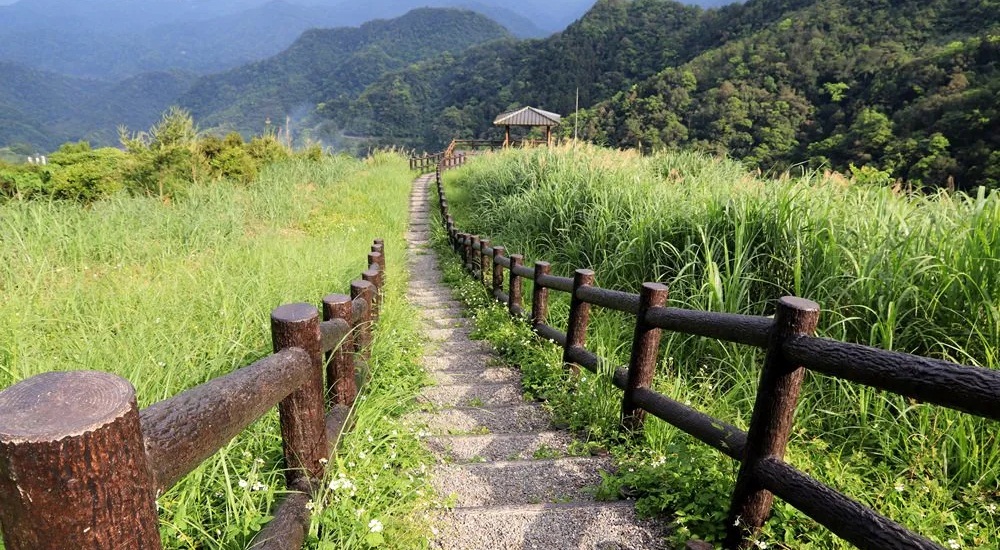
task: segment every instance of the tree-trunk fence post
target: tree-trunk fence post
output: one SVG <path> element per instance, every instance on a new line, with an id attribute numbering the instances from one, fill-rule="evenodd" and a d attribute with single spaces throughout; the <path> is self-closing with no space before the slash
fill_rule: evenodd
<path id="1" fill-rule="evenodd" d="M 313 486 L 313 481 L 322 479 L 325 471 L 324 464 L 329 456 L 325 425 L 325 414 L 322 348 L 319 311 L 311 304 L 297 303 L 278 307 L 271 313 L 271 329 L 274 352 L 296 347 L 309 353 L 314 372 L 306 383 L 279 403 L 279 413 L 286 469 L 285 474 L 287 487 L 305 491 Z"/>
<path id="2" fill-rule="evenodd" d="M 487 254 L 487 249 L 491 248 L 491 241 L 487 239 L 483 239 L 481 242 L 480 258 L 479 260 L 481 268 L 481 275 L 480 282 L 482 282 L 484 286 L 488 288 L 490 279 L 488 274 L 491 270 L 491 256 Z"/>
<path id="3" fill-rule="evenodd" d="M 505 255 L 506 249 L 501 246 L 496 246 L 493 248 L 492 269 L 492 295 L 495 299 L 503 289 L 504 270 L 503 266 L 498 263 L 498 259 Z"/>
<path id="4" fill-rule="evenodd" d="M 357 387 L 355 379 L 354 353 L 355 349 L 354 341 L 356 336 L 353 330 L 349 330 L 343 342 L 327 356 L 327 392 L 333 405 L 352 405 L 357 395 Z M 331 294 L 323 298 L 324 321 L 336 319 L 344 320 L 349 328 L 352 324 L 353 308 L 352 299 L 349 295 Z"/>
<path id="5" fill-rule="evenodd" d="M 473 276 L 477 277 L 481 276 L 481 271 L 477 272 L 477 267 L 481 268 L 478 264 L 481 257 L 481 240 L 479 235 L 473 235 L 471 240 L 470 249 L 470 257 L 469 262 L 470 266 L 470 270 Z"/>
<path id="6" fill-rule="evenodd" d="M 551 267 L 550 263 L 542 261 L 536 261 L 534 264 L 534 282 L 532 294 L 532 308 L 531 319 L 533 328 L 537 328 L 538 326 L 547 322 L 548 312 L 548 301 L 549 289 L 538 283 L 539 278 L 544 275 L 549 275 L 551 271 Z"/>
<path id="7" fill-rule="evenodd" d="M 366 280 L 351 282 L 351 293 L 352 303 L 360 298 L 360 302 L 364 305 L 365 312 L 357 318 L 352 328 L 355 333 L 355 346 L 354 351 L 357 356 L 366 367 L 370 359 L 372 340 L 372 310 L 374 298 L 374 285 Z"/>
<path id="8" fill-rule="evenodd" d="M 381 275 L 380 271 L 368 269 L 362 273 L 362 280 L 371 283 L 372 287 L 371 292 L 371 310 L 370 321 L 375 322 L 379 318 L 381 306 Z"/>
<path id="9" fill-rule="evenodd" d="M 0 392 L 0 519 L 5 547 L 9 550 L 60 550 L 66 548 L 93 550 L 109 548 L 161 548 L 155 486 L 146 458 L 134 388 L 128 381 L 108 373 L 86 371 L 45 373 L 25 380 Z"/>
<path id="10" fill-rule="evenodd" d="M 747 437 L 747 441 L 733 496 L 727 527 L 726 548 L 748 548 L 751 544 L 751 538 L 763 525 L 771 511 L 773 494 L 762 487 L 753 474 L 756 464 L 764 458 L 783 459 L 794 421 L 794 414 L 806 369 L 786 359 L 783 350 L 784 343 L 791 337 L 814 334 L 818 320 L 820 306 L 812 301 L 794 297 L 784 297 L 778 301 L 774 324 L 766 354 Z"/>
<path id="11" fill-rule="evenodd" d="M 639 299 L 639 306 L 628 371 L 628 376 L 622 402 L 622 427 L 626 432 L 637 434 L 642 431 L 646 412 L 634 403 L 635 390 L 641 388 L 647 389 L 651 386 L 654 376 L 662 330 L 648 324 L 645 319 L 647 311 L 653 307 L 661 307 L 666 304 L 669 292 L 667 286 L 657 283 L 644 283 L 641 288 Z"/>
<path id="12" fill-rule="evenodd" d="M 579 372 L 579 367 L 569 357 L 571 349 L 585 347 L 585 345 L 590 313 L 590 304 L 577 297 L 577 290 L 583 286 L 592 286 L 595 279 L 595 273 L 588 269 L 579 269 L 574 272 L 573 288 L 569 316 L 566 342 L 563 352 L 563 361 L 574 373 Z"/>
<path id="13" fill-rule="evenodd" d="M 521 319 L 523 314 L 523 280 L 515 272 L 517 267 L 523 266 L 523 255 L 519 254 L 513 254 L 510 256 L 511 264 L 511 268 L 509 274 L 509 285 L 508 310 L 512 316 Z"/>

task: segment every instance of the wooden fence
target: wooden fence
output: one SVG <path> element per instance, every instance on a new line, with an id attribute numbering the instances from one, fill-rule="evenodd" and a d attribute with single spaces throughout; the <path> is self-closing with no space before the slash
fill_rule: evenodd
<path id="1" fill-rule="evenodd" d="M 667 307 L 668 287 L 657 283 L 643 283 L 638 294 L 596 287 L 594 271 L 578 269 L 571 278 L 551 275 L 549 262 L 537 261 L 528 268 L 523 258 L 484 238 L 459 231 L 451 217 L 439 170 L 436 177 L 440 211 L 449 239 L 468 270 L 490 288 L 495 299 L 507 305 L 511 316 L 529 321 L 535 333 L 562 345 L 564 362 L 575 370 L 581 367 L 598 373 L 603 361 L 585 347 L 591 305 L 632 314 L 636 319 L 629 365 L 613 371 L 612 383 L 623 391 L 620 422 L 627 433 L 642 430 L 647 413 L 664 420 L 740 463 L 727 524 L 726 548 L 747 548 L 770 514 L 774 494 L 857 547 L 870 550 L 941 549 L 936 543 L 909 530 L 807 475 L 783 460 L 806 370 L 1000 421 L 1000 372 L 813 336 L 821 306 L 796 296 L 779 299 L 774 317 L 709 312 Z M 747 432 L 651 390 L 662 329 L 765 349 L 766 353 L 750 424 Z M 547 324 L 548 296 L 550 289 L 572 295 L 566 332 Z M 530 312 L 524 307 L 523 282 L 526 278 L 534 282 Z"/>
<path id="2" fill-rule="evenodd" d="M 303 303 L 280 306 L 271 313 L 273 355 L 138 411 L 134 388 L 127 380 L 110 374 L 92 371 L 46 373 L 27 379 L 0 392 L 0 525 L 7 550 L 67 549 L 161 549 L 156 498 L 277 404 L 279 411 L 288 495 L 250 546 L 256 550 L 301 548 L 310 517 L 306 505 L 319 486 L 332 448 L 348 423 L 349 413 L 370 358 L 371 328 L 378 316 L 385 273 L 384 242 L 379 238 L 372 247 L 366 272 L 350 285 L 350 295 L 332 294 L 322 300 L 322 317 L 315 306 Z"/>
<path id="3" fill-rule="evenodd" d="M 488 150 L 492 151 L 504 148 L 506 143 L 502 140 L 453 139 L 443 152 L 410 157 L 409 162 L 410 170 L 424 173 L 433 171 L 442 164 L 446 169 L 461 165 L 465 160 L 466 153 L 461 152 L 456 155 L 456 151 L 471 151 Z M 512 147 L 527 147 L 548 145 L 546 140 L 513 140 L 506 145 Z"/>

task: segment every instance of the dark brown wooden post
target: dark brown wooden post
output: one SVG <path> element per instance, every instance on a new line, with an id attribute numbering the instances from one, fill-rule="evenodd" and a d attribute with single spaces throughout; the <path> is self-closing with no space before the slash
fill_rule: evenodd
<path id="1" fill-rule="evenodd" d="M 278 307 L 271 313 L 271 329 L 274 352 L 294 347 L 305 350 L 309 354 L 314 366 L 314 373 L 307 383 L 279 403 L 279 413 L 286 469 L 285 474 L 287 487 L 305 491 L 312 486 L 312 482 L 323 478 L 325 468 L 324 463 L 329 457 L 325 426 L 323 363 L 319 311 L 310 304 L 298 303 Z"/>
<path id="2" fill-rule="evenodd" d="M 506 251 L 504 247 L 498 246 L 493 248 L 492 271 L 493 271 L 492 286 L 492 294 L 495 298 L 499 292 L 502 292 L 504 275 L 504 267 L 497 262 L 498 258 L 503 257 Z"/>
<path id="3" fill-rule="evenodd" d="M 487 249 L 491 248 L 491 241 L 487 239 L 483 239 L 481 242 L 480 258 L 481 274 L 481 280 L 485 287 L 489 288 L 490 280 L 488 274 L 490 272 L 492 263 L 491 260 L 491 256 L 487 254 Z"/>
<path id="4" fill-rule="evenodd" d="M 472 272 L 474 259 L 473 253 L 474 253 L 472 245 L 473 239 L 477 237 L 467 233 L 464 243 L 464 251 L 463 258 L 466 271 Z"/>
<path id="5" fill-rule="evenodd" d="M 563 361 L 574 373 L 579 372 L 579 366 L 570 361 L 568 352 L 575 347 L 584 347 L 586 342 L 586 336 L 589 323 L 590 304 L 577 297 L 577 291 L 580 287 L 594 285 L 595 273 L 588 269 L 577 269 L 574 274 L 573 292 L 569 314 L 566 343 L 563 354 Z"/>
<path id="6" fill-rule="evenodd" d="M 478 264 L 481 256 L 481 248 L 477 250 L 481 245 L 481 240 L 479 235 L 473 235 L 471 239 L 469 265 L 470 263 L 470 270 L 475 277 L 481 275 L 476 270 Z"/>
<path id="7" fill-rule="evenodd" d="M 352 405 L 357 395 L 357 388 L 355 380 L 354 353 L 354 334 L 352 330 L 338 348 L 330 352 L 327 357 L 327 370 L 326 374 L 327 392 L 333 405 Z M 324 320 L 341 319 L 351 326 L 353 314 L 352 300 L 350 296 L 339 294 L 331 294 L 323 298 L 323 306 Z"/>
<path id="8" fill-rule="evenodd" d="M 368 306 L 368 313 L 361 318 L 352 328 L 355 334 L 355 353 L 366 365 L 370 359 L 372 340 L 372 308 L 374 297 L 374 285 L 368 281 L 360 280 L 351 282 L 351 295 L 352 301 L 358 298 L 362 298 Z"/>
<path id="9" fill-rule="evenodd" d="M 645 320 L 646 313 L 650 308 L 665 305 L 668 298 L 668 288 L 664 285 L 656 283 L 643 283 L 640 293 L 640 300 L 625 390 L 622 405 L 622 429 L 628 432 L 638 433 L 642 430 L 645 416 L 645 411 L 634 404 L 634 393 L 637 388 L 649 388 L 653 380 L 662 330 L 649 325 Z"/>
<path id="10" fill-rule="evenodd" d="M 544 287 L 537 282 L 541 275 L 549 275 L 551 271 L 551 266 L 548 262 L 538 261 L 534 265 L 534 280 L 532 300 L 532 315 L 531 313 L 532 326 L 536 328 L 540 325 L 547 323 L 548 309 L 548 288 Z"/>
<path id="11" fill-rule="evenodd" d="M 134 389 L 128 381 L 107 373 L 89 371 L 48 373 L 29 378 L 0 392 L 0 518 L 5 546 L 8 550 L 39 550 L 127 548 L 161 548 L 154 481 L 146 459 Z"/>
<path id="12" fill-rule="evenodd" d="M 818 323 L 819 305 L 811 301 L 794 297 L 784 297 L 778 301 L 773 328 L 763 368 L 747 437 L 747 441 L 733 496 L 727 527 L 726 548 L 748 548 L 751 544 L 750 539 L 763 525 L 771 511 L 773 495 L 756 481 L 752 473 L 756 463 L 765 458 L 783 459 L 790 433 L 793 427 L 795 410 L 805 373 L 804 368 L 787 360 L 782 350 L 784 342 L 792 336 L 813 334 Z"/>
<path id="13" fill-rule="evenodd" d="M 463 268 L 467 263 L 465 243 L 465 238 L 466 234 L 462 232 L 457 233 L 456 245 L 456 249 L 461 259 Z"/>
<path id="14" fill-rule="evenodd" d="M 382 299 L 381 294 L 381 289 L 380 272 L 377 270 L 367 270 L 362 273 L 362 280 L 371 283 L 372 287 L 371 300 L 371 321 L 373 322 L 378 320 L 380 313 L 380 308 Z"/>
<path id="15" fill-rule="evenodd" d="M 515 274 L 515 266 L 519 267 L 523 265 L 523 255 L 517 254 L 510 255 L 511 267 L 509 275 L 509 291 L 508 310 L 511 315 L 519 317 L 523 314 L 523 280 Z"/>

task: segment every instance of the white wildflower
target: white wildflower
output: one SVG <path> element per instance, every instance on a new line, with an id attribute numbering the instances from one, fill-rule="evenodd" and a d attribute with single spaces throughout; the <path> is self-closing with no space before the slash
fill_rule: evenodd
<path id="1" fill-rule="evenodd" d="M 370 532 L 374 533 L 378 533 L 383 531 L 384 526 L 380 521 L 376 519 L 372 519 L 368 525 Z"/>
<path id="2" fill-rule="evenodd" d="M 249 482 L 246 480 L 241 479 L 241 480 L 238 481 L 238 486 L 241 488 L 246 488 L 249 486 Z"/>
<path id="3" fill-rule="evenodd" d="M 954 539 L 948 539 L 947 544 L 949 548 L 953 550 L 957 550 L 961 548 L 961 544 L 959 542 Z"/>

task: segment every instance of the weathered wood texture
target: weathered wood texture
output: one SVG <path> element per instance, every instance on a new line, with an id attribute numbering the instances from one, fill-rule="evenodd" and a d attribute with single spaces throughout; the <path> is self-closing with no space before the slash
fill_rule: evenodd
<path id="1" fill-rule="evenodd" d="M 333 404 L 351 405 L 357 396 L 357 388 L 355 382 L 354 347 L 354 338 L 355 334 L 351 329 L 353 304 L 350 296 L 341 294 L 332 294 L 324 297 L 323 302 L 324 319 L 328 321 L 338 321 L 348 328 L 347 332 L 326 357 L 327 363 L 326 379 L 328 400 Z"/>
<path id="2" fill-rule="evenodd" d="M 571 300 L 566 342 L 564 347 L 563 362 L 574 370 L 578 370 L 578 365 L 569 357 L 569 351 L 574 348 L 581 348 L 585 346 L 590 314 L 590 304 L 580 298 L 577 293 L 581 287 L 593 285 L 595 278 L 595 273 L 591 270 L 579 269 L 574 272 L 572 300 Z"/>
<path id="3" fill-rule="evenodd" d="M 276 308 L 271 315 L 271 327 L 274 352 L 292 348 L 300 348 L 309 355 L 310 372 L 306 382 L 279 403 L 279 414 L 284 452 L 286 485 L 291 488 L 311 487 L 312 481 L 322 479 L 329 454 L 326 440 L 323 368 L 323 359 L 320 342 L 319 311 L 310 304 L 299 303 L 286 305 Z"/>
<path id="4" fill-rule="evenodd" d="M 752 537 L 763 525 L 771 511 L 773 496 L 759 481 L 753 473 L 756 463 L 765 458 L 783 459 L 794 421 L 794 415 L 806 370 L 801 365 L 788 359 L 783 350 L 784 341 L 793 336 L 810 335 L 816 330 L 820 309 L 817 303 L 798 298 L 786 297 L 779 300 L 773 329 L 759 384 L 742 463 L 734 491 L 727 529 L 726 544 L 730 547 L 748 548 Z"/>
<path id="5" fill-rule="evenodd" d="M 163 492 L 224 446 L 234 437 L 302 385 L 314 375 L 313 359 L 304 349 L 288 348 L 222 377 L 217 378 L 147 407 L 140 414 L 145 443 L 145 451 L 158 492 Z"/>
<path id="6" fill-rule="evenodd" d="M 134 390 L 129 382 L 110 374 L 94 372 L 43 373 L 0 392 L 0 519 L 5 547 L 9 550 L 40 550 L 130 548 L 161 548 L 155 499 L 156 493 L 152 476 L 147 466 Z"/>
<path id="7" fill-rule="evenodd" d="M 645 313 L 649 308 L 664 305 L 668 298 L 668 290 L 665 285 L 654 283 L 643 283 L 636 311 L 637 317 L 628 371 L 628 378 L 622 401 L 622 426 L 625 430 L 633 432 L 642 430 L 646 411 L 635 403 L 635 391 L 640 388 L 647 389 L 651 386 L 654 376 L 662 329 L 649 325 L 645 320 Z"/>

